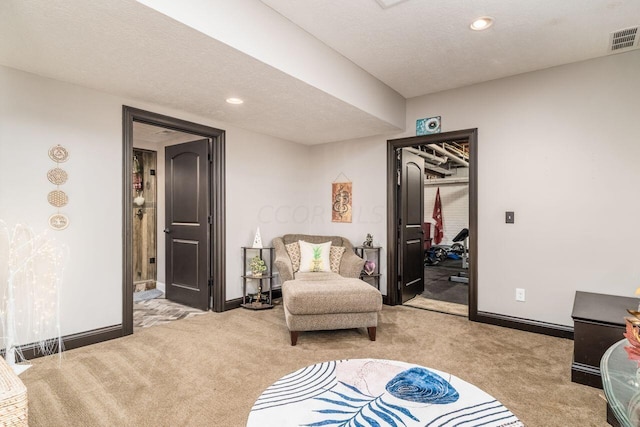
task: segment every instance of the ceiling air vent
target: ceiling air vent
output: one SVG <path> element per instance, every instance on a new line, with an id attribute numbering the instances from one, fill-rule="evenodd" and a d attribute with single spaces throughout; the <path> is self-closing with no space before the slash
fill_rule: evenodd
<path id="1" fill-rule="evenodd" d="M 639 27 L 634 27 L 616 31 L 610 34 L 609 52 L 616 53 L 625 51 L 639 47 L 638 45 L 639 33 Z"/>

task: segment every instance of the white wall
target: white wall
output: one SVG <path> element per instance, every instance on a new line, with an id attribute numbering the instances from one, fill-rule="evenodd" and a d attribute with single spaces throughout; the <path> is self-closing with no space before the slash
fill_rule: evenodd
<path id="1" fill-rule="evenodd" d="M 252 244 L 254 226 L 261 226 L 266 243 L 275 235 L 286 232 L 306 231 L 304 221 L 293 225 L 278 218 L 260 217 L 261 208 L 268 206 L 306 206 L 305 178 L 300 179 L 300 171 L 306 170 L 308 147 L 242 130 L 212 120 L 163 107 L 138 102 L 0 66 L 0 217 L 10 225 L 18 222 L 31 226 L 38 232 L 48 230 L 47 219 L 56 210 L 47 203 L 46 195 L 53 187 L 46 178 L 46 171 L 55 165 L 46 155 L 50 146 L 60 143 L 70 151 L 70 160 L 63 166 L 70 176 L 63 188 L 69 196 L 69 205 L 62 209 L 70 218 L 70 228 L 60 232 L 49 231 L 58 242 L 69 246 L 71 257 L 65 273 L 61 301 L 63 335 L 119 324 L 122 320 L 122 105 L 128 105 L 226 130 L 227 190 L 227 299 L 239 297 L 241 266 L 237 256 L 240 246 Z"/>
<path id="2" fill-rule="evenodd" d="M 311 213 L 308 232 L 313 234 L 330 235 L 338 235 L 348 238 L 355 246 L 363 243 L 367 233 L 371 233 L 374 239 L 374 245 L 382 247 L 381 254 L 380 271 L 383 275 L 381 279 L 381 292 L 386 295 L 386 176 L 386 137 L 366 138 L 336 143 L 311 146 L 311 165 L 308 175 L 313 178 L 307 187 L 310 200 Z M 335 180 L 344 181 L 345 177 L 352 181 L 352 223 L 336 223 L 331 221 L 332 184 Z"/>
<path id="3" fill-rule="evenodd" d="M 309 175 L 309 147 L 257 134 L 239 129 L 234 129 L 227 132 L 227 140 L 235 143 L 227 143 L 226 162 L 227 246 L 226 257 L 227 289 L 227 300 L 242 297 L 242 282 L 240 277 L 243 271 L 241 246 L 252 246 L 257 226 L 260 230 L 263 246 L 270 246 L 273 238 L 289 233 L 306 233 L 309 220 L 308 191 L 308 184 L 314 177 Z"/>
<path id="4" fill-rule="evenodd" d="M 425 222 L 432 223 L 430 235 L 432 239 L 434 235 L 433 225 L 435 221 L 432 217 L 434 207 L 438 188 L 440 189 L 444 233 L 443 239 L 439 244 L 446 245 L 451 245 L 455 236 L 464 228 L 469 228 L 469 188 L 468 184 L 448 184 L 444 185 L 425 185 L 424 196 L 424 214 Z"/>
<path id="5" fill-rule="evenodd" d="M 122 225 L 121 183 L 122 179 L 122 102 L 115 97 L 9 69 L 0 66 L 0 147 L 0 185 L 2 189 L 0 217 L 10 225 L 21 223 L 31 227 L 38 233 L 48 230 L 58 243 L 70 247 L 70 257 L 64 276 L 61 304 L 61 322 L 63 335 L 121 323 L 122 312 L 121 277 L 122 267 L 121 233 Z M 68 181 L 60 188 L 69 195 L 69 204 L 60 210 L 69 216 L 70 224 L 66 230 L 58 232 L 48 229 L 47 218 L 57 210 L 47 203 L 47 193 L 55 188 L 47 179 L 46 172 L 56 165 L 48 158 L 48 148 L 57 144 L 63 145 L 70 153 L 69 160 L 61 166 L 68 174 Z"/>
<path id="6" fill-rule="evenodd" d="M 336 143 L 312 147 L 317 179 L 313 186 L 317 201 L 329 200 L 330 183 L 342 169 L 354 183 L 354 210 L 361 196 L 368 209 L 380 208 L 382 218 L 371 223 L 356 221 L 352 224 L 331 224 L 328 210 L 313 228 L 327 232 L 339 232 L 357 243 L 368 232 L 372 232 L 377 242 L 386 247 L 386 140 L 415 135 L 416 119 L 442 115 L 443 131 L 479 128 L 478 186 L 479 196 L 478 264 L 479 310 L 564 325 L 574 325 L 570 316 L 576 290 L 631 296 L 639 285 L 640 269 L 637 250 L 623 243 L 639 241 L 640 229 L 634 226 L 640 209 L 640 200 L 633 197 L 640 182 L 640 169 L 635 164 L 640 152 L 635 135 L 640 89 L 640 50 L 628 53 L 562 66 L 408 100 L 406 132 L 397 135 Z M 525 287 L 527 302 L 515 302 L 515 287 Z M 515 211 L 516 224 L 504 224 L 504 213 L 507 209 Z M 365 193 L 361 192 L 360 182 L 367 183 Z"/>
<path id="7" fill-rule="evenodd" d="M 478 127 L 479 142 L 478 171 L 478 262 L 479 310 L 565 325 L 573 325 L 570 317 L 575 290 L 631 296 L 640 283 L 640 266 L 637 248 L 632 244 L 640 239 L 640 229 L 636 226 L 640 205 L 640 199 L 635 197 L 640 180 L 640 145 L 637 140 L 640 50 L 521 75 L 407 100 L 407 129 L 415 129 L 415 119 L 441 115 L 443 131 Z M 527 302 L 515 302 L 515 287 L 525 288 Z M 515 224 L 504 224 L 504 213 L 507 209 L 515 211 Z"/>
<path id="8" fill-rule="evenodd" d="M 72 250 L 62 297 L 62 333 L 68 334 L 121 323 L 121 224 L 122 104 L 227 130 L 227 299 L 240 296 L 240 273 L 239 246 L 251 244 L 256 225 L 261 227 L 264 241 L 289 231 L 344 235 L 357 244 L 372 232 L 375 243 L 386 247 L 386 139 L 412 135 L 418 118 L 442 115 L 443 131 L 477 127 L 479 131 L 478 187 L 479 191 L 479 310 L 569 325 L 574 291 L 581 290 L 631 296 L 638 285 L 640 266 L 633 243 L 639 240 L 640 230 L 635 225 L 640 207 L 636 194 L 640 170 L 635 164 L 640 152 L 635 136 L 640 88 L 640 51 L 627 53 L 527 74 L 408 100 L 407 130 L 404 134 L 307 147 L 245 131 L 215 121 L 166 108 L 138 102 L 0 67 L 0 218 L 11 224 L 21 221 L 39 231 L 47 229 L 47 219 L 54 210 L 45 199 L 51 187 L 45 176 L 52 163 L 47 156 L 48 147 L 59 143 L 70 149 L 70 159 L 65 165 L 70 180 L 63 186 L 71 201 L 63 210 L 72 222 L 67 230 L 52 234 Z M 342 171 L 354 184 L 354 218 L 351 224 L 330 222 L 331 183 Z M 525 287 L 528 301 L 519 304 L 514 301 L 514 287 Z M 515 210 L 516 224 L 504 224 L 505 210 Z"/>

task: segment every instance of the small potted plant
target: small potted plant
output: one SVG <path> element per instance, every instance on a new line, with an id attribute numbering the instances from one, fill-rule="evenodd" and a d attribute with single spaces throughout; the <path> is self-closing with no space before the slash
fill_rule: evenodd
<path id="1" fill-rule="evenodd" d="M 262 277 L 263 273 L 267 270 L 264 260 L 263 260 L 258 256 L 254 256 L 251 260 L 249 265 L 253 276 L 256 277 Z"/>

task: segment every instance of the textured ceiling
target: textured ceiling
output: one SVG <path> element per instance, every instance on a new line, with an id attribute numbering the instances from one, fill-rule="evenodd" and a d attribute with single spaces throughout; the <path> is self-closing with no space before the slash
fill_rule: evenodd
<path id="1" fill-rule="evenodd" d="M 361 95 L 373 104 L 383 98 L 375 98 L 370 74 L 407 98 L 608 54 L 609 32 L 640 24 L 640 0 L 406 0 L 383 10 L 375 0 L 233 0 L 190 0 L 188 13 L 204 13 L 195 6 L 206 6 L 219 15 L 202 18 L 211 23 L 249 22 L 248 11 L 269 19 L 269 25 L 287 27 L 290 44 L 269 44 L 271 34 L 247 31 L 240 33 L 249 47 L 235 48 L 133 0 L 0 0 L 0 64 L 121 96 L 184 111 L 268 135 L 307 144 L 314 144 L 382 134 L 389 135 L 403 130 L 364 105 L 336 92 L 318 89 L 318 85 L 277 65 L 245 53 L 258 44 L 266 53 L 275 52 L 290 65 L 304 63 L 286 49 L 293 46 L 311 46 L 307 40 L 315 36 L 325 50 L 318 57 L 327 68 L 311 66 L 324 81 L 337 82 Z M 367 73 L 353 73 L 352 80 L 330 67 L 332 57 L 350 60 Z M 495 25 L 485 32 L 475 32 L 468 29 L 471 19 L 485 14 L 495 17 Z M 223 102 L 228 96 L 241 96 L 246 103 L 237 107 Z M 308 42 L 296 44 L 296 36 Z M 174 6 L 169 0 L 156 0 Z"/>
<path id="2" fill-rule="evenodd" d="M 166 106 L 222 121 L 261 133 L 307 144 L 314 144 L 399 131 L 396 127 L 226 45 L 132 0 L 2 0 L 0 4 L 0 64 L 14 68 L 126 97 Z M 227 104 L 225 98 L 241 94 L 246 103 L 240 106 Z M 265 6 L 255 0 L 259 8 Z"/>
<path id="3" fill-rule="evenodd" d="M 640 1 L 635 0 L 408 0 L 384 10 L 373 0 L 261 0 L 265 3 L 394 89 L 407 98 L 606 55 L 610 33 L 620 29 L 640 25 Z M 496 23 L 488 30 L 480 32 L 470 30 L 469 25 L 475 18 L 486 15 L 493 17 Z"/>

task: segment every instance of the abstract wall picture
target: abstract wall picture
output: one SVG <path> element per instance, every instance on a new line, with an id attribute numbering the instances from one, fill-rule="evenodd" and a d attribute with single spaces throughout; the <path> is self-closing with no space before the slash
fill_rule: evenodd
<path id="1" fill-rule="evenodd" d="M 416 136 L 425 135 L 439 133 L 441 132 L 441 116 L 437 116 L 435 117 L 419 119 L 416 122 Z"/>
<path id="2" fill-rule="evenodd" d="M 337 222 L 352 223 L 352 182 L 334 182 L 332 185 L 332 222 Z"/>

